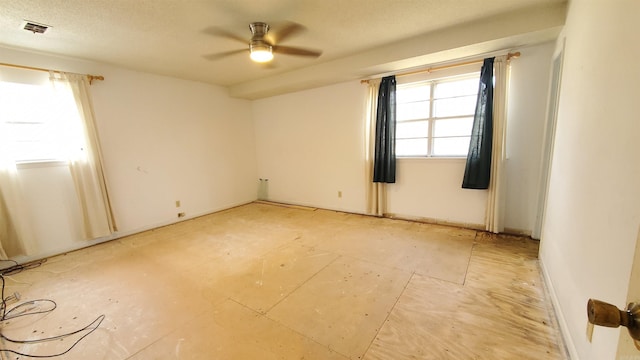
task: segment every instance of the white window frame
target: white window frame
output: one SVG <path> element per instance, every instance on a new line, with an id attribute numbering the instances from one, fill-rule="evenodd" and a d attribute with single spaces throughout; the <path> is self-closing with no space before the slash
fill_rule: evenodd
<path id="1" fill-rule="evenodd" d="M 435 97 L 435 88 L 437 84 L 474 78 L 479 79 L 480 74 L 477 68 L 465 67 L 456 71 L 449 71 L 441 73 L 440 76 L 430 74 L 426 77 L 413 77 L 401 82 L 397 86 L 398 90 L 404 87 L 419 86 L 421 84 L 428 85 L 430 89 L 429 104 L 429 114 L 427 118 L 423 118 L 407 120 L 397 120 L 397 123 L 405 123 L 421 121 L 427 121 L 428 125 L 428 133 L 424 136 L 415 137 L 415 139 L 427 139 L 427 154 L 403 155 L 397 155 L 398 158 L 450 158 L 466 158 L 466 154 L 434 155 L 434 139 L 439 138 L 445 138 L 444 136 L 440 137 L 433 136 L 435 123 L 438 120 L 455 119 L 473 117 L 474 113 L 444 117 L 435 117 L 434 113 Z M 401 139 L 410 139 L 408 138 L 400 138 L 396 137 L 396 140 Z M 461 136 L 450 136 L 453 137 L 463 137 Z M 400 106 L 398 102 L 395 106 Z M 455 98 L 455 96 L 446 98 Z M 469 139 L 471 134 L 469 132 Z"/>

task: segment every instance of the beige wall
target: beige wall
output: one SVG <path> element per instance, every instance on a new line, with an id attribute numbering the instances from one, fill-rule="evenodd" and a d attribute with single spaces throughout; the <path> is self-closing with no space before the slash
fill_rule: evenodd
<path id="1" fill-rule="evenodd" d="M 108 80 L 92 89 L 107 170 L 115 196 L 113 200 L 117 217 L 124 231 L 177 220 L 176 199 L 181 201 L 180 211 L 184 211 L 189 218 L 254 200 L 257 189 L 255 148 L 249 101 L 230 98 L 223 88 L 195 82 L 117 69 L 103 72 Z"/>
<path id="2" fill-rule="evenodd" d="M 586 303 L 589 298 L 595 298 L 624 307 L 640 219 L 640 153 L 638 103 L 640 96 L 640 68 L 637 63 L 640 47 L 637 36 L 640 32 L 640 2 L 633 0 L 576 0 L 571 3 L 565 28 L 566 44 L 559 102 L 558 116 L 547 206 L 542 236 L 540 256 L 548 281 L 552 287 L 554 299 L 569 349 L 574 358 L 585 360 L 605 360 L 614 358 L 621 329 L 595 328 L 592 344 L 586 340 Z"/>
<path id="3" fill-rule="evenodd" d="M 366 87 L 356 82 L 350 82 L 253 101 L 252 107 L 255 131 L 259 178 L 269 178 L 268 200 L 353 212 L 363 212 L 365 188 L 364 171 L 364 112 L 366 105 Z M 338 197 L 338 191 L 342 191 L 342 198 Z"/>
<path id="4" fill-rule="evenodd" d="M 540 45 L 521 49 L 522 56 L 511 63 L 511 72 L 510 93 L 508 101 L 507 148 L 507 157 L 506 168 L 507 176 L 506 209 L 505 220 L 506 228 L 522 230 L 529 235 L 535 223 L 539 185 L 540 162 L 543 143 L 543 132 L 544 128 L 551 66 L 551 59 L 554 48 L 553 42 Z"/>

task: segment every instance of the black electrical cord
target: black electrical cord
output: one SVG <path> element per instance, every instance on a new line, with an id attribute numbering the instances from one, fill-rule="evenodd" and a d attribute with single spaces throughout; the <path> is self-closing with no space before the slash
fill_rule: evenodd
<path id="1" fill-rule="evenodd" d="M 3 315 L 2 320 L 8 320 L 23 316 L 39 314 L 48 313 L 53 311 L 57 306 L 55 301 L 47 299 L 36 299 L 19 304 L 7 311 Z M 36 311 L 30 311 L 35 308 L 30 308 L 21 312 L 19 310 L 30 305 L 36 305 L 40 302 L 43 302 L 52 304 L 52 308 L 48 309 Z M 18 312 L 17 314 L 12 315 L 12 313 L 15 313 Z"/>
<path id="2" fill-rule="evenodd" d="M 48 313 L 56 309 L 57 305 L 54 300 L 44 299 L 33 300 L 21 303 L 7 310 L 7 297 L 5 297 L 5 280 L 4 275 L 14 274 L 40 266 L 46 259 L 22 265 L 12 260 L 0 260 L 1 261 L 8 261 L 14 263 L 11 267 L 0 269 L 0 279 L 1 283 L 0 296 L 0 322 L 23 316 Z M 12 343 L 23 344 L 30 344 L 58 340 L 62 340 L 70 336 L 89 330 L 89 331 L 73 343 L 69 348 L 62 352 L 54 354 L 44 355 L 36 355 L 23 353 L 13 350 L 0 348 L 0 352 L 7 352 L 22 356 L 34 358 L 50 358 L 60 356 L 65 354 L 72 350 L 78 343 L 97 329 L 105 318 L 104 313 L 89 324 L 81 329 L 68 333 L 51 337 L 31 340 L 20 340 L 10 339 L 0 332 L 0 338 Z M 40 303 L 47 303 L 51 304 L 50 308 L 34 311 L 36 308 L 28 308 L 24 310 L 22 309 L 29 306 L 36 306 Z"/>
<path id="3" fill-rule="evenodd" d="M 45 259 L 39 260 L 31 262 L 24 264 L 20 264 L 14 260 L 2 259 L 0 262 L 10 262 L 14 265 L 4 268 L 0 268 L 0 275 L 6 275 L 4 276 L 13 275 L 22 272 L 22 271 L 32 269 L 41 266 L 47 260 Z"/>
<path id="4" fill-rule="evenodd" d="M 1 302 L 0 307 L 0 321 L 3 321 L 23 316 L 36 314 L 47 313 L 52 311 L 58 306 L 53 300 L 45 299 L 40 299 L 24 302 L 19 304 L 8 310 L 7 309 L 7 297 L 5 297 L 5 280 L 4 276 L 0 273 L 1 288 L 0 293 Z M 36 305 L 37 302 L 46 302 L 50 303 L 54 306 L 50 309 L 35 311 L 25 311 L 12 315 L 11 314 L 20 310 L 25 307 L 29 305 Z"/>
<path id="5" fill-rule="evenodd" d="M 56 354 L 40 355 L 28 354 L 9 349 L 0 349 L 0 352 L 7 352 L 22 356 L 34 358 L 50 358 L 63 355 L 71 351 L 78 343 L 98 329 L 105 317 L 104 313 L 92 322 L 83 328 L 70 333 L 47 338 L 32 340 L 17 340 L 11 339 L 1 334 L 0 337 L 12 343 L 25 344 L 44 342 L 62 339 L 89 329 L 89 331 L 77 340 L 68 348 L 64 351 Z M 95 324 L 95 326 L 91 326 Z"/>
<path id="6" fill-rule="evenodd" d="M 15 264 L 12 266 L 19 266 L 19 263 L 17 261 L 9 259 L 0 259 L 0 262 L 9 262 Z M 2 268 L 0 271 L 4 271 L 5 268 Z"/>

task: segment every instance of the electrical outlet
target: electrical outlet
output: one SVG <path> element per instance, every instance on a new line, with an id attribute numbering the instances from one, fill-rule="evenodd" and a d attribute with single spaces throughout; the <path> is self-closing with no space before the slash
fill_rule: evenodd
<path id="1" fill-rule="evenodd" d="M 185 212 L 179 212 L 178 215 L 179 219 L 180 218 L 185 216 Z"/>
<path id="2" fill-rule="evenodd" d="M 338 191 L 338 198 L 342 198 L 342 191 Z"/>
<path id="3" fill-rule="evenodd" d="M 178 208 L 182 205 L 181 204 L 180 200 L 176 200 L 175 203 L 176 208 Z"/>

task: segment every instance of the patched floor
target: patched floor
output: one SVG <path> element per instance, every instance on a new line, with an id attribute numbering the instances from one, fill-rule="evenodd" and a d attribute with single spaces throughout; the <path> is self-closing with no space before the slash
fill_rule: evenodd
<path id="1" fill-rule="evenodd" d="M 518 237 L 494 236 L 472 230 L 319 210 L 254 203 L 149 231 L 52 258 L 39 267 L 6 277 L 6 294 L 19 292 L 23 301 L 46 298 L 56 301 L 57 307 L 53 312 L 5 321 L 1 326 L 2 335 L 15 340 L 36 340 L 78 330 L 104 315 L 101 325 L 59 359 L 488 359 L 566 359 L 542 281 L 537 258 L 538 242 Z M 40 357 L 64 352 L 91 329 L 61 340 L 20 344 L 2 339 L 2 348 Z M 2 358 L 16 360 L 30 358 L 5 351 Z"/>

